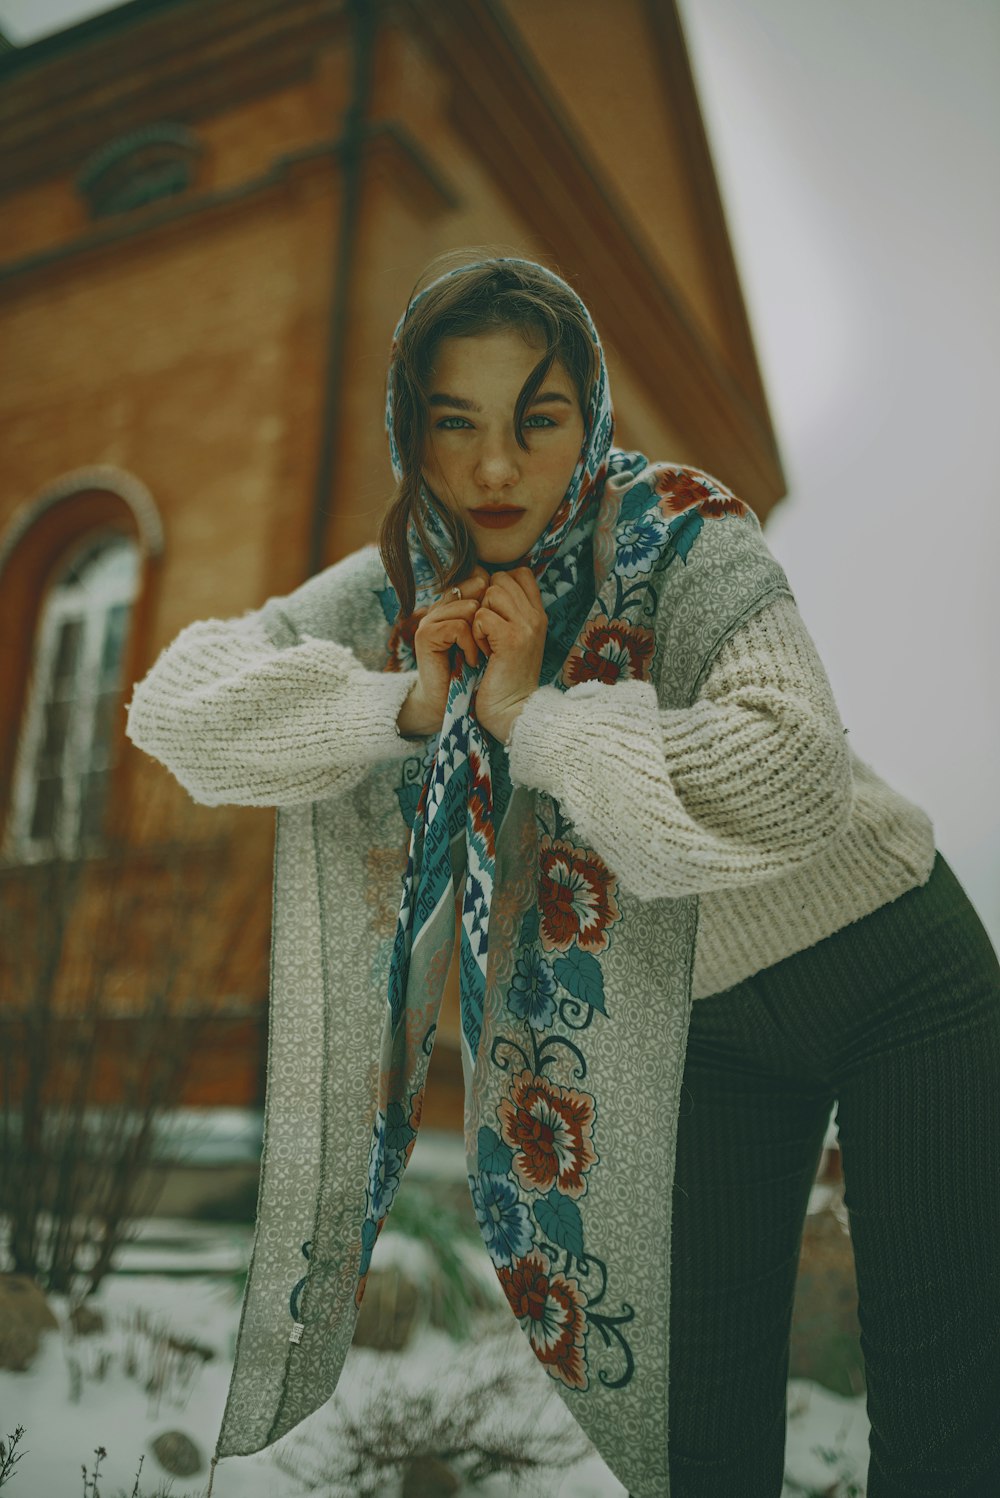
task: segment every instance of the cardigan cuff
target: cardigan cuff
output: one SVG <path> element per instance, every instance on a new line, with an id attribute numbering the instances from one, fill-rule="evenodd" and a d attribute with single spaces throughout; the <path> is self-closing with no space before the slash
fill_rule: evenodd
<path id="1" fill-rule="evenodd" d="M 426 736 L 407 737 L 401 734 L 397 725 L 398 714 L 418 675 L 417 671 L 397 672 L 362 670 L 351 674 L 360 687 L 358 701 L 359 711 L 353 724 L 352 741 L 356 743 L 358 759 L 367 760 L 403 758 L 414 753 L 425 742 Z"/>
<path id="2" fill-rule="evenodd" d="M 577 801 L 581 791 L 585 802 L 590 778 L 589 758 L 595 753 L 601 754 L 626 712 L 630 719 L 650 717 L 649 727 L 658 730 L 658 699 L 652 682 L 629 680 L 612 684 L 595 681 L 582 682 L 564 691 L 551 684 L 539 688 L 528 698 L 513 726 L 509 743 L 509 773 L 512 784 L 539 789 L 566 803 Z"/>

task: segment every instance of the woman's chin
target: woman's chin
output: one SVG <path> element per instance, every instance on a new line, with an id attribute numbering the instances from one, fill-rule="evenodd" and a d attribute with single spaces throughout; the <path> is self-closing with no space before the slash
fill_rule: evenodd
<path id="1" fill-rule="evenodd" d="M 530 552 L 530 547 L 523 551 L 513 559 L 500 555 L 501 548 L 497 547 L 493 555 L 494 547 L 479 548 L 477 559 L 478 563 L 486 568 L 494 570 L 509 570 L 528 564 Z"/>

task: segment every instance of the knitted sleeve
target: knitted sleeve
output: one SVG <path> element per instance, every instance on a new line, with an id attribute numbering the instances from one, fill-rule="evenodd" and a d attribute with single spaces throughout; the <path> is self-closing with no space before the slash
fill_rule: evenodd
<path id="1" fill-rule="evenodd" d="M 509 767 L 512 782 L 548 791 L 571 820 L 582 844 L 596 850 L 625 888 L 641 898 L 675 897 L 750 884 L 786 872 L 812 858 L 848 827 L 853 803 L 853 782 L 845 733 L 825 670 L 793 599 L 782 596 L 761 609 L 722 644 L 695 702 L 687 709 L 661 709 L 651 681 L 585 682 L 564 692 L 554 686 L 541 687 L 529 698 L 511 733 Z"/>
<path id="2" fill-rule="evenodd" d="M 197 802 L 207 805 L 290 805 L 341 794 L 361 781 L 373 761 L 413 755 L 416 743 L 396 730 L 396 716 L 417 675 L 367 670 L 349 647 L 334 640 L 305 636 L 300 643 L 277 648 L 263 625 L 261 609 L 231 620 L 207 619 L 184 627 L 135 688 L 127 710 L 126 732 L 134 743 L 164 764 Z"/>

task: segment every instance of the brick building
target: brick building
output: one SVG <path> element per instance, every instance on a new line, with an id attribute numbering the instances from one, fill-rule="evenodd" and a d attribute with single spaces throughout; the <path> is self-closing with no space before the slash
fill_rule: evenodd
<path id="1" fill-rule="evenodd" d="M 104 957 L 120 1046 L 141 1016 L 139 975 L 164 942 L 155 915 L 180 918 L 187 990 L 225 1025 L 201 1044 L 187 1071 L 185 1102 L 259 1104 L 265 1053 L 272 811 L 196 808 L 165 772 L 129 745 L 122 727 L 131 684 L 188 621 L 254 608 L 371 539 L 392 486 L 381 416 L 388 337 L 416 277 L 431 256 L 462 245 L 540 256 L 569 276 L 591 307 L 606 341 L 622 445 L 703 465 L 738 490 L 763 518 L 784 491 L 783 477 L 674 0 L 211 0 L 134 0 L 57 35 L 0 54 L 0 422 L 0 813 L 4 873 L 34 878 L 54 854 L 81 855 L 98 905 L 124 873 L 107 849 L 122 846 L 133 915 Z M 447 993 L 424 1113 L 431 1125 L 462 1126 L 455 985 Z M 209 901 L 218 957 L 207 978 L 194 959 L 193 922 Z M 165 846 L 190 902 L 181 918 L 167 902 Z"/>

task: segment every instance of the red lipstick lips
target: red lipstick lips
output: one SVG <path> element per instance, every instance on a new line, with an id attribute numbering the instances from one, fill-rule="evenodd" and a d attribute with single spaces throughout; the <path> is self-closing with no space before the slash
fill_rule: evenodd
<path id="1" fill-rule="evenodd" d="M 513 525 L 525 512 L 523 507 L 485 507 L 473 509 L 469 512 L 477 524 L 490 528 L 498 528 Z"/>

